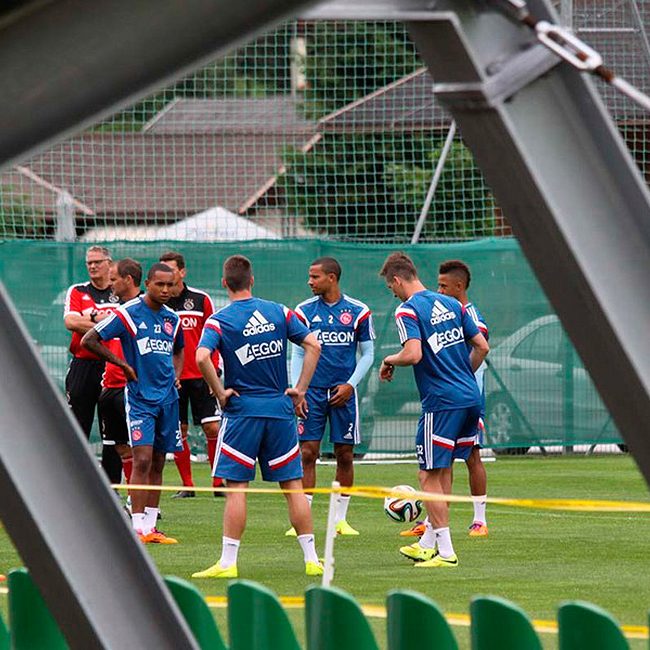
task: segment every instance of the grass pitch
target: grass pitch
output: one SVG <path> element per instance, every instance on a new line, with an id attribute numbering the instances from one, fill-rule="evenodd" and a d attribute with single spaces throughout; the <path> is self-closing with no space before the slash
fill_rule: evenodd
<path id="1" fill-rule="evenodd" d="M 555 620 L 558 603 L 572 599 L 586 600 L 605 608 L 624 625 L 647 625 L 650 594 L 648 547 L 650 519 L 646 514 L 561 512 L 488 505 L 489 539 L 470 539 L 466 533 L 472 517 L 471 503 L 451 505 L 452 538 L 461 564 L 453 570 L 414 570 L 411 562 L 397 553 L 398 547 L 410 541 L 397 535 L 402 528 L 385 517 L 381 500 L 353 497 L 347 520 L 362 533 L 358 538 L 337 538 L 335 545 L 335 574 L 333 584 L 351 593 L 363 605 L 384 605 L 387 592 L 397 588 L 417 590 L 435 600 L 447 614 L 467 614 L 471 597 L 478 594 L 500 595 L 520 605 L 534 619 Z M 626 456 L 590 457 L 502 458 L 488 465 L 488 495 L 504 497 L 648 500 L 648 490 L 632 459 Z M 252 495 L 249 499 L 248 528 L 244 536 L 239 559 L 239 576 L 262 583 L 281 596 L 302 596 L 306 587 L 314 581 L 303 574 L 302 554 L 295 539 L 283 536 L 288 524 L 284 499 L 281 495 Z M 201 493 L 195 499 L 173 500 L 164 492 L 161 502 L 164 517 L 160 527 L 181 542 L 178 546 L 147 546 L 160 572 L 190 579 L 190 574 L 215 562 L 219 557 L 223 500 Z M 415 464 L 395 465 L 359 465 L 356 469 L 356 484 L 391 486 L 406 483 L 417 486 Z M 313 507 L 317 547 L 323 551 L 328 496 L 316 495 Z M 0 573 L 20 564 L 20 560 L 3 530 L 0 534 Z M 214 579 L 192 581 L 207 596 L 224 596 L 227 584 Z M 468 494 L 465 467 L 455 465 L 455 494 Z M 328 486 L 335 475 L 333 466 L 325 465 L 318 467 L 319 485 Z M 385 648 L 385 621 L 374 617 L 371 622 L 380 646 Z M 302 610 L 289 611 L 298 637 L 304 641 Z M 196 485 L 209 485 L 207 466 L 194 466 Z M 466 627 L 453 627 L 462 648 L 469 648 L 469 635 Z M 222 633 L 226 638 L 225 609 L 214 609 Z M 557 636 L 543 633 L 541 637 L 546 648 L 557 648 Z M 176 482 L 176 469 L 168 463 L 166 478 L 168 485 Z M 631 648 L 647 648 L 646 640 L 630 640 Z M 1 595 L 0 606 L 6 618 L 6 595 Z"/>

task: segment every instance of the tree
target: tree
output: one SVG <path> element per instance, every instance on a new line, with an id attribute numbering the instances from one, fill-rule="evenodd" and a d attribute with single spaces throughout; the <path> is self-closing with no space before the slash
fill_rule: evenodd
<path id="1" fill-rule="evenodd" d="M 444 141 L 433 132 L 411 134 L 327 135 L 308 153 L 293 148 L 285 151 L 284 159 L 287 171 L 278 181 L 284 193 L 287 211 L 303 218 L 303 225 L 325 236 L 340 239 L 395 242 L 410 242 L 437 164 Z M 469 151 L 460 141 L 453 144 L 430 208 L 420 240 L 461 239 L 494 234 L 494 202 Z"/>
<path id="2" fill-rule="evenodd" d="M 325 236 L 342 239 L 395 242 L 409 242 L 423 206 L 445 135 L 433 130 L 413 132 L 392 131 L 388 115 L 384 130 L 370 133 L 335 134 L 326 132 L 318 143 L 306 154 L 297 149 L 286 149 L 283 159 L 287 170 L 278 183 L 284 195 L 288 212 L 301 218 L 304 226 Z M 421 67 L 416 51 L 401 23 L 325 23 L 310 25 L 308 30 L 306 71 L 309 85 L 304 95 L 303 111 L 310 119 L 317 119 L 394 82 Z M 490 235 L 494 229 L 494 202 L 470 153 L 461 142 L 453 145 L 420 240 L 453 239 Z"/>
<path id="3" fill-rule="evenodd" d="M 450 240 L 489 236 L 495 233 L 495 202 L 471 153 L 462 141 L 454 141 L 451 147 L 433 197 L 419 241 Z M 442 152 L 443 141 L 439 140 L 425 154 L 425 165 L 409 164 L 388 164 L 385 170 L 387 184 L 391 187 L 396 202 L 408 206 L 410 211 L 420 214 L 432 181 L 434 170 Z"/>
<path id="4" fill-rule="evenodd" d="M 326 22 L 310 24 L 307 30 L 307 48 L 306 71 L 308 87 L 304 94 L 303 110 L 308 118 L 317 119 L 389 84 L 418 69 L 422 64 L 403 24 L 399 23 L 367 23 L 363 22 L 333 23 Z"/>
<path id="5" fill-rule="evenodd" d="M 45 220 L 42 214 L 36 211 L 28 202 L 28 197 L 16 193 L 11 185 L 0 185 L 0 239 L 37 238 L 43 238 L 46 234 Z"/>

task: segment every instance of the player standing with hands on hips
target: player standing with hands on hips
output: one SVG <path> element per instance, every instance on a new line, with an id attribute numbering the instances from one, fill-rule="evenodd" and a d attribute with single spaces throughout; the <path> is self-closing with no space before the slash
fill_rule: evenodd
<path id="1" fill-rule="evenodd" d="M 335 258 L 323 257 L 315 260 L 309 267 L 308 284 L 315 297 L 298 304 L 295 313 L 321 343 L 321 355 L 306 396 L 308 416 L 299 418 L 298 428 L 304 475 L 303 488 L 307 490 L 316 487 L 316 462 L 319 457 L 321 441 L 328 421 L 336 460 L 336 479 L 342 487 L 352 487 L 354 478 L 353 455 L 355 445 L 360 443 L 358 403 L 356 388 L 373 364 L 375 336 L 370 309 L 365 304 L 342 293 L 339 286 L 341 267 Z M 360 534 L 346 521 L 350 495 L 340 494 L 336 503 L 336 532 L 340 535 L 356 535 Z M 301 373 L 304 354 L 301 348 L 294 348 L 291 363 L 292 383 L 296 384 Z M 314 495 L 306 494 L 310 505 Z M 295 535 L 293 527 L 285 534 Z"/>
<path id="2" fill-rule="evenodd" d="M 223 409 L 223 417 L 213 474 L 225 479 L 228 488 L 246 488 L 255 477 L 255 462 L 259 461 L 262 476 L 265 481 L 277 481 L 282 489 L 299 491 L 285 493 L 291 522 L 295 528 L 304 557 L 306 575 L 322 576 L 323 568 L 316 554 L 311 513 L 307 500 L 302 492 L 302 471 L 294 408 L 304 415 L 304 396 L 318 362 L 321 347 L 316 338 L 300 321 L 294 313 L 283 305 L 252 297 L 254 280 L 252 266 L 246 257 L 236 254 L 224 261 L 222 283 L 231 302 L 208 319 L 196 352 L 197 365 Z M 218 562 L 207 569 L 193 574 L 193 578 L 233 578 L 238 576 L 237 562 L 240 543 L 246 524 L 246 492 L 227 492 L 223 518 L 222 554 Z M 303 367 L 299 380 L 293 388 L 288 387 L 286 356 L 288 341 L 301 345 L 305 352 Z M 216 349 L 221 353 L 224 365 L 225 387 L 219 378 L 212 362 L 212 355 Z"/>
<path id="3" fill-rule="evenodd" d="M 396 366 L 413 366 L 422 406 L 416 437 L 416 452 L 420 469 L 419 478 L 422 491 L 440 495 L 451 494 L 451 466 L 455 456 L 467 460 L 473 448 L 481 403 L 481 396 L 473 373 L 482 363 L 489 350 L 487 342 L 468 313 L 456 299 L 427 290 L 418 277 L 416 267 L 405 253 L 393 253 L 386 260 L 380 272 L 389 290 L 402 301 L 394 313 L 402 347 L 400 352 L 387 356 L 382 362 L 379 373 L 381 381 L 391 381 Z M 418 568 L 458 567 L 458 559 L 454 551 L 449 526 L 449 507 L 447 501 L 425 501 L 429 522 L 420 541 L 400 549 L 400 553 L 414 560 Z M 466 340 L 473 348 L 467 353 Z"/>

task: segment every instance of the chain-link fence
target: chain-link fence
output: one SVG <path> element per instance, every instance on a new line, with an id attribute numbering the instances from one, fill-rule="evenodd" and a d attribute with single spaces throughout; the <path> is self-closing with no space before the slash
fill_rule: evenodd
<path id="1" fill-rule="evenodd" d="M 168 246 L 182 250 L 190 262 L 193 283 L 210 291 L 219 301 L 218 266 L 226 252 L 242 252 L 253 257 L 262 294 L 290 305 L 305 297 L 304 275 L 308 263 L 327 247 L 345 263 L 347 290 L 370 304 L 377 316 L 379 354 L 395 343 L 389 299 L 375 274 L 389 248 L 420 242 L 410 250 L 424 267 L 428 286 L 436 286 L 436 264 L 446 258 L 463 257 L 474 267 L 473 296 L 490 323 L 493 347 L 488 381 L 488 434 L 491 444 L 509 446 L 617 442 L 617 432 L 511 235 L 507 221 L 450 118 L 432 96 L 432 82 L 402 24 L 383 22 L 318 22 L 292 21 L 89 129 L 0 174 L 0 271 L 56 379 L 61 383 L 68 357 L 61 310 L 65 287 L 86 277 L 81 259 L 87 242 L 132 242 L 115 244 L 114 257 L 128 255 L 150 263 Z M 561 0 L 555 3 L 563 21 L 603 55 L 606 64 L 645 92 L 650 92 L 649 0 Z M 362 386 L 364 425 L 373 451 L 409 450 L 418 404 L 410 372 L 389 386 L 379 385 L 373 373 Z M 642 173 L 648 178 L 648 114 L 606 85 L 597 85 Z M 199 242 L 219 242 L 217 248 L 203 248 Z"/>
<path id="2" fill-rule="evenodd" d="M 293 21 L 70 139 L 0 175 L 0 237 L 95 241 L 159 239 L 230 240 L 313 237 L 362 242 L 411 243 L 419 219 L 423 224 L 419 242 L 452 241 L 511 235 L 507 222 L 458 133 L 444 160 L 440 159 L 451 121 L 432 96 L 432 83 L 402 23 Z M 645 27 L 650 9 L 648 0 L 562 0 L 556 4 L 565 20 L 571 20 L 578 35 L 601 51 L 607 64 L 641 89 L 650 91 L 650 51 Z M 644 175 L 647 171 L 648 116 L 626 98 L 599 83 L 604 98 Z M 432 183 L 438 164 L 442 169 L 438 183 Z"/>

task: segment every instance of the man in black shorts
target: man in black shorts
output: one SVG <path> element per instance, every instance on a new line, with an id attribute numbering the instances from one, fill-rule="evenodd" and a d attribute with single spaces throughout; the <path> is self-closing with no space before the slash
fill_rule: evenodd
<path id="1" fill-rule="evenodd" d="M 109 276 L 111 256 L 107 248 L 100 246 L 91 246 L 86 253 L 86 264 L 90 281 L 73 285 L 67 290 L 64 309 L 64 325 L 72 334 L 70 350 L 73 356 L 65 380 L 66 399 L 87 438 L 90 437 L 95 415 L 95 410 L 101 390 L 101 378 L 104 371 L 104 362 L 80 345 L 82 336 L 96 324 L 111 314 L 117 305 L 118 299 L 111 291 Z M 110 479 L 117 471 L 121 471 L 121 463 L 112 446 L 104 446 L 102 453 L 102 464 Z"/>
<path id="2" fill-rule="evenodd" d="M 178 491 L 171 498 L 187 498 L 195 496 L 190 457 L 190 450 L 187 440 L 189 424 L 189 409 L 190 405 L 194 425 L 201 425 L 206 437 L 208 461 L 213 468 L 221 415 L 216 399 L 210 392 L 209 388 L 196 364 L 195 353 L 205 322 L 214 311 L 212 300 L 206 292 L 189 286 L 184 282 L 187 271 L 183 255 L 173 251 L 169 251 L 160 256 L 160 260 L 174 270 L 175 284 L 167 306 L 175 311 L 180 317 L 185 343 L 184 367 L 180 377 L 181 385 L 179 392 L 179 410 L 184 451 L 173 454 L 183 485 L 186 489 Z M 223 487 L 223 481 L 219 478 L 213 477 L 213 484 L 215 488 Z M 213 363 L 219 373 L 219 355 L 215 353 Z M 222 496 L 221 491 L 215 491 L 214 496 Z"/>

